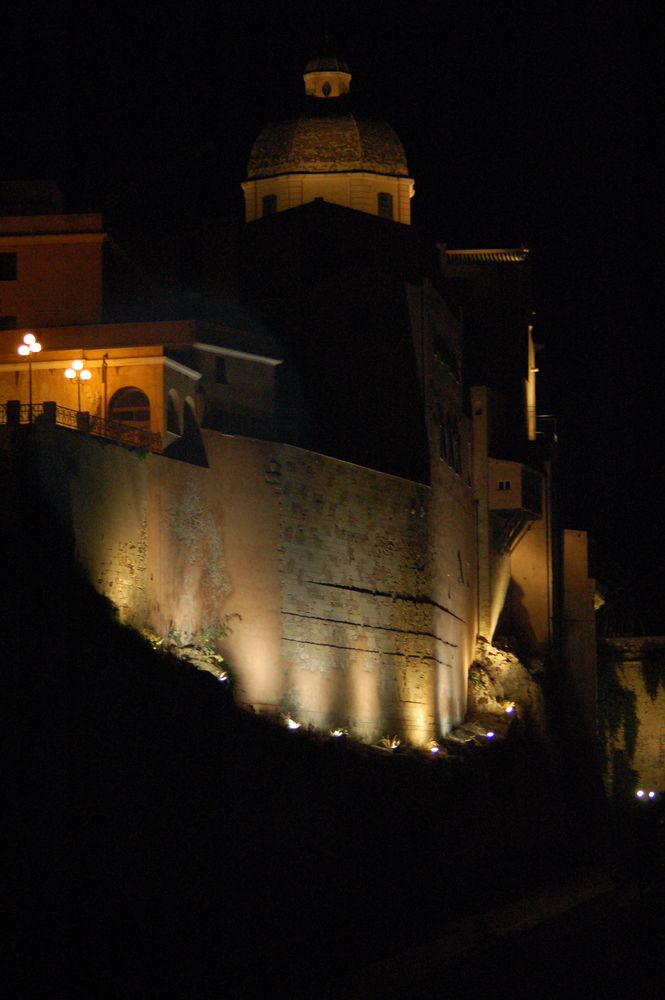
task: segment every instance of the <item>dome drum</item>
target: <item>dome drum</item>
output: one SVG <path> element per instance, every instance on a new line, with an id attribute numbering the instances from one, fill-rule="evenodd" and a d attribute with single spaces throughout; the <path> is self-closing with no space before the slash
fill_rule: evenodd
<path id="1" fill-rule="evenodd" d="M 242 185 L 245 195 L 246 221 L 251 222 L 266 215 L 294 208 L 321 198 L 326 201 L 373 215 L 381 215 L 394 221 L 409 224 L 410 220 L 410 202 L 414 188 L 413 181 L 407 177 L 393 177 L 358 171 L 346 173 L 291 173 L 246 182 Z"/>

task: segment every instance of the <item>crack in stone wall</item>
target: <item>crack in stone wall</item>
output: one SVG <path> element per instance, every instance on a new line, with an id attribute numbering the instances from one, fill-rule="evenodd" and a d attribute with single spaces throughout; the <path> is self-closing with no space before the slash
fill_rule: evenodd
<path id="1" fill-rule="evenodd" d="M 456 648 L 456 635 L 449 638 L 433 625 L 433 614 L 444 614 L 454 621 L 458 616 L 428 596 L 430 575 L 428 518 L 429 488 L 335 460 L 282 446 L 278 453 L 281 474 L 280 515 L 281 519 L 280 560 L 282 599 L 282 656 L 285 674 L 286 702 L 302 721 L 320 725 L 342 723 L 362 738 L 377 739 L 390 728 L 419 743 L 435 734 L 436 676 L 441 669 L 449 673 L 449 657 L 437 655 L 437 650 Z"/>
<path id="2" fill-rule="evenodd" d="M 375 625 L 371 625 L 362 622 L 333 618 L 323 618 L 311 615 L 302 615 L 295 612 L 284 612 L 285 615 L 311 620 L 323 621 L 332 624 L 338 624 L 362 628 L 373 628 L 405 635 L 421 636 L 426 638 L 430 638 L 444 645 L 450 646 L 452 648 L 458 648 L 458 644 L 443 639 L 434 632 L 408 629 L 399 629 L 391 626 Z"/>
<path id="3" fill-rule="evenodd" d="M 457 615 L 448 608 L 426 595 L 422 595 L 390 592 L 373 589 L 364 588 L 315 580 L 306 581 L 316 585 L 346 590 L 352 592 L 366 594 L 371 596 L 389 598 L 394 601 L 403 601 L 408 603 L 428 605 L 442 611 L 463 624 L 468 624 L 465 620 Z"/>

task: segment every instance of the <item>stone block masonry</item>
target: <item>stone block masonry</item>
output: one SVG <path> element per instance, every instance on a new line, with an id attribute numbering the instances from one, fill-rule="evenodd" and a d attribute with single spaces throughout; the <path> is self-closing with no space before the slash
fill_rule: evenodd
<path id="1" fill-rule="evenodd" d="M 369 742 L 393 734 L 413 744 L 424 744 L 463 713 L 468 659 L 463 637 L 472 613 L 473 588 L 456 582 L 453 595 L 433 593 L 432 580 L 441 576 L 442 547 L 432 547 L 430 488 L 290 446 L 203 431 L 209 467 L 201 468 L 156 455 L 141 456 L 116 446 L 54 428 L 45 447 L 44 468 L 59 464 L 62 476 L 43 476 L 44 485 L 64 481 L 70 496 L 60 515 L 71 522 L 79 558 L 94 585 L 115 603 L 124 622 L 184 641 L 209 643 L 223 654 L 236 681 L 237 700 L 263 713 L 286 714 L 324 731 L 338 726 Z M 456 561 L 460 537 L 452 504 L 448 548 Z"/>
<path id="2" fill-rule="evenodd" d="M 418 743 L 434 735 L 434 675 L 441 657 L 432 626 L 432 608 L 429 591 L 427 512 L 429 489 L 410 482 L 325 457 L 282 446 L 277 453 L 281 472 L 280 510 L 282 622 L 282 661 L 287 680 L 284 699 L 292 714 L 321 728 L 342 726 L 370 741 L 395 732 Z"/>

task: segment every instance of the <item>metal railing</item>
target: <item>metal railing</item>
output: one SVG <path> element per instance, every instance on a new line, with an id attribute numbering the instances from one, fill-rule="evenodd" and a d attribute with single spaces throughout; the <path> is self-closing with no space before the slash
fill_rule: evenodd
<path id="1" fill-rule="evenodd" d="M 115 421 L 109 421 L 87 412 L 81 412 L 50 402 L 35 404 L 14 404 L 10 403 L 0 403 L 0 424 L 17 424 L 44 423 L 53 424 L 86 433 L 109 440 L 126 447 L 142 448 L 150 451 L 159 452 L 163 451 L 161 435 L 146 429 L 135 427 Z"/>

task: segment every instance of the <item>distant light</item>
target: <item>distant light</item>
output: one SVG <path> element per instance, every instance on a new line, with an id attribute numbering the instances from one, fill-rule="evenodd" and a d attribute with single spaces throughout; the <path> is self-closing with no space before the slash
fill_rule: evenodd
<path id="1" fill-rule="evenodd" d="M 486 733 L 486 738 L 489 739 L 493 739 L 495 736 L 495 732 L 491 730 Z"/>
<path id="2" fill-rule="evenodd" d="M 330 736 L 337 738 L 341 737 L 345 735 L 345 730 L 341 728 L 337 728 L 330 731 Z"/>
<path id="3" fill-rule="evenodd" d="M 654 799 L 656 796 L 656 792 L 652 790 L 648 793 L 649 800 L 650 799 Z"/>
<path id="4" fill-rule="evenodd" d="M 300 728 L 300 724 L 287 714 L 284 719 L 286 726 L 291 730 L 297 730 Z"/>
<path id="5" fill-rule="evenodd" d="M 643 789 L 639 789 L 636 793 L 636 798 L 641 799 L 645 796 L 645 791 Z"/>
<path id="6" fill-rule="evenodd" d="M 34 345 L 36 342 L 36 338 L 34 334 L 29 332 L 24 335 L 23 341 L 24 339 L 24 344 L 29 345 Z"/>
<path id="7" fill-rule="evenodd" d="M 23 344 L 19 346 L 18 351 L 19 355 L 23 356 L 27 356 L 31 353 L 28 345 Z"/>
<path id="8" fill-rule="evenodd" d="M 64 374 L 67 379 L 72 379 L 76 378 L 76 371 L 71 367 L 67 369 L 66 369 Z"/>
<path id="9" fill-rule="evenodd" d="M 515 710 L 515 704 L 511 704 L 506 707 L 505 712 L 507 714 L 513 714 Z"/>
<path id="10" fill-rule="evenodd" d="M 81 371 L 84 367 L 84 363 L 82 360 L 78 359 L 72 362 L 72 368 L 76 371 Z"/>
<path id="11" fill-rule="evenodd" d="M 430 753 L 435 755 L 439 753 L 440 752 L 440 748 L 437 743 L 437 745 L 430 746 Z"/>

